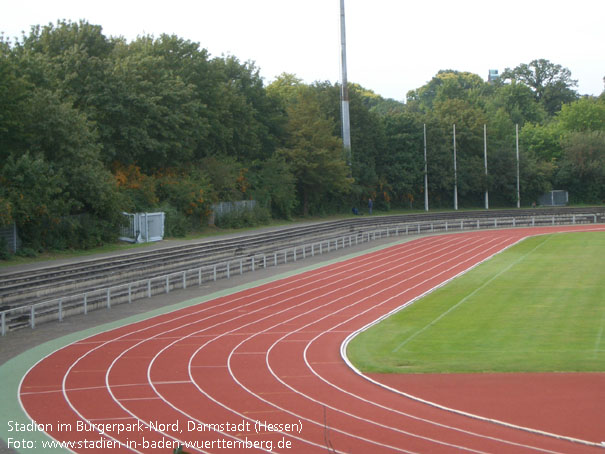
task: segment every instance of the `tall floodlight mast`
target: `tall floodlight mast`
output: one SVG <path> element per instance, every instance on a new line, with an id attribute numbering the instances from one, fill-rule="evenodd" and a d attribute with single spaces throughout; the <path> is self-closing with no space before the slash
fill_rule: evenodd
<path id="1" fill-rule="evenodd" d="M 484 165 L 486 182 L 485 183 L 485 196 L 484 200 L 485 204 L 485 210 L 489 209 L 489 205 L 488 184 L 488 173 L 487 150 L 487 131 L 486 124 L 484 124 Z"/>
<path id="2" fill-rule="evenodd" d="M 458 210 L 458 186 L 457 163 L 456 140 L 456 129 L 454 123 L 453 128 L 453 145 L 454 167 L 454 210 Z"/>
<path id="3" fill-rule="evenodd" d="M 517 193 L 517 208 L 520 208 L 520 176 L 519 155 L 519 131 L 518 124 L 516 124 L 516 162 L 517 184 L 517 189 L 516 187 Z"/>
<path id="4" fill-rule="evenodd" d="M 429 211 L 428 188 L 428 174 L 427 155 L 427 151 L 426 128 L 426 124 L 423 125 L 424 151 L 424 185 L 425 207 L 425 211 Z"/>
<path id="5" fill-rule="evenodd" d="M 340 0 L 340 20 L 341 42 L 341 98 L 342 130 L 342 137 L 348 166 L 351 168 L 351 148 L 350 129 L 349 106 L 349 100 L 347 76 L 346 57 L 346 43 L 345 20 L 344 0 Z"/>

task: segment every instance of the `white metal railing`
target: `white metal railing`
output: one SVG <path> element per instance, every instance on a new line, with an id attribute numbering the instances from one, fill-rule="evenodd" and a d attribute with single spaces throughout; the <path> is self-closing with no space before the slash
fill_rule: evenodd
<path id="1" fill-rule="evenodd" d="M 313 256 L 391 236 L 427 234 L 438 232 L 544 225 L 597 223 L 597 214 L 575 214 L 569 215 L 522 216 L 517 217 L 440 220 L 397 224 L 370 231 L 351 234 L 267 253 L 237 258 L 213 264 L 144 279 L 32 304 L 9 309 L 0 312 L 0 333 L 3 337 L 9 330 L 27 326 L 35 328 L 37 322 L 53 320 L 62 321 L 65 316 L 77 314 L 87 314 L 89 310 L 105 307 L 110 310 L 112 304 L 131 303 L 135 300 L 178 289 L 185 289 L 193 285 L 201 286 L 203 282 L 214 281 L 220 278 L 229 278 L 233 275 L 279 265 Z"/>

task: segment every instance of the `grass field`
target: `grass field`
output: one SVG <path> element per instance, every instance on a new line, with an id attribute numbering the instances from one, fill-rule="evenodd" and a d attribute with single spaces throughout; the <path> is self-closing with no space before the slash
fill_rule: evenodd
<path id="1" fill-rule="evenodd" d="M 605 371 L 605 233 L 589 233 L 558 234 L 529 238 L 485 263 L 356 337 L 348 346 L 348 356 L 359 369 L 365 372 L 414 373 L 515 372 L 580 371 Z"/>

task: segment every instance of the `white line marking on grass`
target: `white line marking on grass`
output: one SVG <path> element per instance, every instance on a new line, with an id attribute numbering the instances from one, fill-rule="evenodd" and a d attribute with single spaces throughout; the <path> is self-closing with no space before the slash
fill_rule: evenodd
<path id="1" fill-rule="evenodd" d="M 552 238 L 552 236 L 547 236 L 546 240 L 539 244 L 537 246 L 501 271 L 472 292 L 463 298 L 457 303 L 425 326 L 410 336 L 397 346 L 392 352 L 395 353 L 415 338 L 433 326 L 450 313 L 469 299 L 503 274 L 509 271 L 514 266 L 521 262 L 528 256 L 534 252 Z"/>

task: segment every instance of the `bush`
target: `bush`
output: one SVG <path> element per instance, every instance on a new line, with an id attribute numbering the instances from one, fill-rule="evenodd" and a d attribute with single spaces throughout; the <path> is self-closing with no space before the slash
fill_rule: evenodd
<path id="1" fill-rule="evenodd" d="M 18 249 L 15 255 L 22 257 L 33 258 L 37 257 L 38 254 L 37 251 L 32 248 L 28 247 L 23 247 L 19 249 Z"/>
<path id="2" fill-rule="evenodd" d="M 9 251 L 8 245 L 5 238 L 4 237 L 0 237 L 0 260 L 7 260 L 9 259 L 11 255 Z"/>
<path id="3" fill-rule="evenodd" d="M 214 222 L 218 227 L 227 229 L 228 228 L 234 229 L 250 227 L 266 224 L 271 220 L 270 211 L 266 208 L 257 206 L 251 210 L 237 210 L 223 215 Z"/>
<path id="4" fill-rule="evenodd" d="M 184 237 L 191 228 L 191 222 L 185 215 L 170 204 L 164 204 L 159 209 L 159 211 L 163 211 L 165 215 L 164 233 L 165 237 Z"/>

